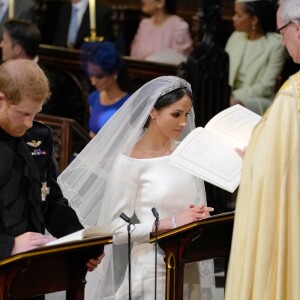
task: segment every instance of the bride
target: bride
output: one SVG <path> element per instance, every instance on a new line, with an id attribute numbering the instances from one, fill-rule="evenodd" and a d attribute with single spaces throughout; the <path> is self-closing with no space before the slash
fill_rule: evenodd
<path id="1" fill-rule="evenodd" d="M 135 221 L 131 234 L 132 245 L 131 254 L 131 299 L 154 299 L 155 267 L 154 245 L 149 243 L 149 234 L 155 230 L 152 208 L 157 208 L 160 216 L 158 231 L 174 228 L 208 216 L 213 209 L 206 206 L 204 183 L 192 175 L 169 164 L 168 157 L 181 140 L 194 128 L 194 114 L 192 106 L 192 95 L 190 84 L 177 76 L 163 76 L 148 82 L 131 96 L 60 176 L 58 181 L 65 195 L 85 226 L 97 225 L 112 225 L 114 229 L 113 245 L 105 246 L 105 257 L 100 266 L 92 273 L 87 275 L 86 299 L 129 299 L 127 260 L 127 224 L 119 215 L 123 213 Z M 188 264 L 185 269 L 184 299 L 214 299 L 214 275 L 212 260 L 199 263 Z M 157 299 L 165 299 L 165 271 L 164 252 L 158 247 L 157 268 Z"/>

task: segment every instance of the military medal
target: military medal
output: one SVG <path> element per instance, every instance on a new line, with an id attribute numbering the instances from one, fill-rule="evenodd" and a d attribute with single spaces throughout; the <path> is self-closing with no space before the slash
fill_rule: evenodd
<path id="1" fill-rule="evenodd" d="M 43 201 L 47 200 L 46 199 L 46 197 L 49 193 L 50 189 L 51 188 L 47 187 L 47 182 L 42 182 L 41 193 L 42 202 Z"/>

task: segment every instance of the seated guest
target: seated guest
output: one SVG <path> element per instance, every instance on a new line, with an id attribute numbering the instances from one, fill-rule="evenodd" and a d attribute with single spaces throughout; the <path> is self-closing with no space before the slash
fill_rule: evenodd
<path id="1" fill-rule="evenodd" d="M 38 59 L 37 53 L 41 37 L 38 27 L 34 24 L 28 21 L 19 19 L 10 19 L 5 22 L 3 28 L 2 40 L 1 41 L 0 46 L 2 50 L 2 61 L 4 62 L 12 59 L 16 59 L 21 58 L 34 60 L 37 63 Z"/>
<path id="2" fill-rule="evenodd" d="M 189 25 L 180 17 L 176 15 L 177 1 L 175 0 L 150 0 L 146 1 L 142 1 L 142 11 L 151 17 L 142 19 L 136 34 L 132 42 L 130 56 L 140 59 L 144 59 L 174 63 L 179 63 L 186 60 L 188 54 L 192 51 L 193 45 L 189 30 Z"/>
<path id="3" fill-rule="evenodd" d="M 84 38 L 90 36 L 90 27 L 89 4 L 89 0 L 70 0 L 70 2 L 63 5 L 61 8 L 58 16 L 56 29 L 53 42 L 53 45 L 64 47 L 76 48 L 80 48 L 83 42 Z M 106 39 L 112 39 L 112 33 L 111 22 L 110 18 L 111 16 L 111 12 L 108 7 L 104 5 L 99 3 L 101 1 L 96 1 L 96 28 L 98 36 L 102 36 Z"/>
<path id="4" fill-rule="evenodd" d="M 40 32 L 37 26 L 29 21 L 16 19 L 10 19 L 5 22 L 3 36 L 0 45 L 2 52 L 2 61 L 7 61 L 11 59 L 18 59 L 23 58 L 32 60 L 39 64 L 45 73 L 49 81 L 51 91 L 51 95 L 48 101 L 43 106 L 42 113 L 65 117 L 74 119 L 84 126 L 85 110 L 83 94 L 79 92 L 79 88 L 67 72 L 62 69 L 46 65 L 40 62 L 37 54 L 41 38 Z"/>
<path id="5" fill-rule="evenodd" d="M 21 0 L 23 1 L 17 0 L 19 1 L 14 1 L 14 10 L 13 14 L 14 18 L 23 19 L 30 21 L 34 21 L 35 15 L 35 10 L 34 5 L 35 7 L 34 1 L 30 0 Z M 9 0 L 3 0 L 1 1 L 0 12 L 0 36 L 2 36 L 4 23 L 8 18 L 9 14 L 9 10 L 10 2 Z"/>
<path id="6" fill-rule="evenodd" d="M 235 13 L 233 17 L 233 22 L 235 30 L 227 42 L 226 49 L 230 58 L 229 83 L 232 88 L 232 96 L 230 101 L 231 105 L 239 103 L 259 114 L 263 114 L 272 102 L 276 89 L 276 82 L 282 70 L 285 60 L 285 51 L 281 45 L 280 38 L 275 36 L 276 26 L 276 6 L 273 2 L 266 0 L 237 0 L 235 3 Z"/>
<path id="7" fill-rule="evenodd" d="M 89 134 L 92 139 L 107 121 L 125 102 L 129 98 L 130 93 L 124 91 L 130 87 L 125 82 L 125 78 L 123 73 L 124 65 L 114 43 L 106 41 L 102 42 L 93 42 L 84 44 L 82 48 L 83 52 L 84 52 L 83 57 L 84 68 L 90 78 L 91 84 L 97 89 L 88 96 L 88 103 L 90 110 L 89 126 L 90 132 Z"/>

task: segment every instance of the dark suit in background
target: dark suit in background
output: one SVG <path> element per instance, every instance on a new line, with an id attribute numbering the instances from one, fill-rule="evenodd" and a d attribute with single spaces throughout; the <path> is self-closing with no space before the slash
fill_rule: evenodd
<path id="1" fill-rule="evenodd" d="M 34 1 L 30 0 L 16 0 L 14 5 L 15 5 L 14 19 L 15 18 L 20 19 L 24 19 L 29 21 L 34 22 L 36 14 Z M 0 19 L 0 35 L 2 38 L 3 28 L 4 23 L 8 18 L 8 10 L 7 10 L 2 19 L 1 21 Z"/>
<path id="2" fill-rule="evenodd" d="M 66 3 L 61 7 L 58 18 L 54 39 L 52 44 L 56 46 L 67 47 L 67 41 L 70 19 L 71 21 L 72 3 Z M 96 20 L 97 36 L 103 36 L 106 40 L 112 40 L 111 10 L 110 8 L 97 2 L 96 3 Z M 83 16 L 82 21 L 79 27 L 74 47 L 78 49 L 81 45 L 85 37 L 90 36 L 90 26 L 89 9 L 88 5 Z"/>

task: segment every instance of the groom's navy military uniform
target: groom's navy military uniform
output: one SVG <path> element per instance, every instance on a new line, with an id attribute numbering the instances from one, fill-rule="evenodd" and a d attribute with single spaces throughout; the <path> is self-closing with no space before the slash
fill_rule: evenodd
<path id="1" fill-rule="evenodd" d="M 11 254 L 14 244 L 14 238 L 28 231 L 44 233 L 46 228 L 52 235 L 58 238 L 83 228 L 74 210 L 68 205 L 68 201 L 64 198 L 61 190 L 56 181 L 56 172 L 53 160 L 53 137 L 50 128 L 43 124 L 35 121 L 32 128 L 27 131 L 24 136 L 15 138 L 9 135 L 0 128 L 0 259 L 7 258 Z M 44 189 L 49 187 L 49 194 L 41 189 L 44 184 Z"/>

